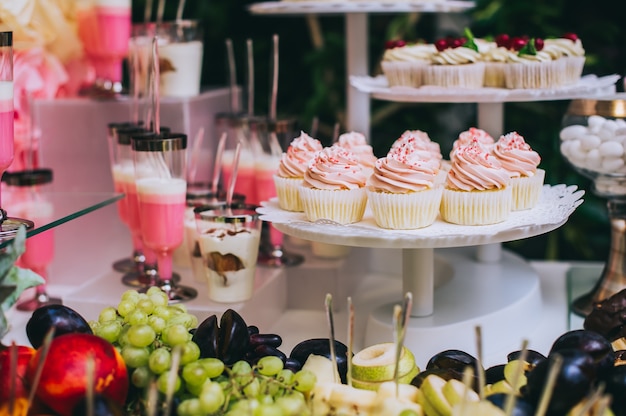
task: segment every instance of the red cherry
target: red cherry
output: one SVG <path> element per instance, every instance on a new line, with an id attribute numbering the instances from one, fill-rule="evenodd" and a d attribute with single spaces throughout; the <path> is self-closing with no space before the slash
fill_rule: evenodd
<path id="1" fill-rule="evenodd" d="M 515 37 L 511 39 L 511 48 L 516 51 L 520 51 L 526 44 L 527 40 L 524 39 L 519 37 Z"/>
<path id="2" fill-rule="evenodd" d="M 395 43 L 395 47 L 402 47 L 406 45 L 406 41 L 402 40 L 397 40 Z"/>
<path id="3" fill-rule="evenodd" d="M 454 38 L 450 44 L 450 46 L 453 48 L 457 48 L 462 46 L 466 41 L 467 40 L 456 38 L 455 40 Z"/>
<path id="4" fill-rule="evenodd" d="M 541 38 L 535 38 L 534 41 L 535 48 L 537 51 L 541 51 L 544 47 L 544 40 Z"/>
<path id="5" fill-rule="evenodd" d="M 434 45 L 435 45 L 436 49 L 441 52 L 442 51 L 448 48 L 448 42 L 445 40 L 447 39 L 440 39 L 436 41 Z"/>
<path id="6" fill-rule="evenodd" d="M 570 39 L 574 42 L 578 40 L 579 39 L 577 35 L 575 33 L 569 32 L 564 34 L 563 33 L 562 38 Z"/>
<path id="7" fill-rule="evenodd" d="M 385 42 L 384 47 L 386 49 L 393 49 L 395 46 L 396 41 L 392 40 L 389 40 Z"/>
<path id="8" fill-rule="evenodd" d="M 511 39 L 508 34 L 500 34 L 495 37 L 496 44 L 499 48 L 500 47 L 510 48 Z"/>

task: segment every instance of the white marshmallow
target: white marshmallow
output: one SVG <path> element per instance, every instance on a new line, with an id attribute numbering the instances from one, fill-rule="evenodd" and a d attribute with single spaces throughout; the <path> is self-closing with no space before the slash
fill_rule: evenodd
<path id="1" fill-rule="evenodd" d="M 560 131 L 560 139 L 565 141 L 566 140 L 571 140 L 579 137 L 583 135 L 587 134 L 588 130 L 586 126 L 580 125 L 571 125 L 564 128 Z"/>
<path id="2" fill-rule="evenodd" d="M 612 141 L 608 141 L 602 143 L 598 148 L 600 155 L 604 157 L 621 157 L 624 153 L 624 147 L 620 143 Z"/>
<path id="3" fill-rule="evenodd" d="M 588 169 L 592 170 L 596 170 L 602 168 L 602 158 L 598 149 L 591 149 L 587 154 L 586 158 L 585 159 L 585 165 Z"/>
<path id="4" fill-rule="evenodd" d="M 610 173 L 614 172 L 623 167 L 625 163 L 623 159 L 618 157 L 619 158 L 604 158 L 602 162 L 602 170 L 605 172 Z"/>
<path id="5" fill-rule="evenodd" d="M 602 127 L 606 120 L 603 116 L 593 115 L 588 118 L 587 123 L 589 128 L 592 132 L 596 132 L 599 131 Z"/>
<path id="6" fill-rule="evenodd" d="M 597 148 L 601 145 L 602 141 L 600 137 L 596 135 L 588 134 L 585 135 L 580 137 L 581 148 L 586 151 Z"/>

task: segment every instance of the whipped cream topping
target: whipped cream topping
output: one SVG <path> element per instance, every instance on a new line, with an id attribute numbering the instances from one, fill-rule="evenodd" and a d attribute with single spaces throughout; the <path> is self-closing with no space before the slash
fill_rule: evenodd
<path id="1" fill-rule="evenodd" d="M 428 62 L 433 54 L 437 52 L 434 44 L 414 44 L 412 45 L 406 45 L 402 47 L 398 47 L 385 50 L 382 60 L 385 61 L 396 61 L 401 62 L 410 61 L 408 62 L 417 61 L 423 61 Z"/>
<path id="2" fill-rule="evenodd" d="M 452 165 L 447 177 L 446 183 L 446 187 L 453 190 L 468 191 L 481 191 L 501 189 L 505 188 L 508 184 L 510 180 L 509 172 L 505 170 L 497 159 L 489 153 L 479 144 L 478 140 L 474 140 L 466 146 L 460 146 L 455 152 L 455 156 L 452 161 Z"/>
<path id="3" fill-rule="evenodd" d="M 350 150 L 335 145 L 325 148 L 316 153 L 315 157 L 311 160 L 304 175 L 303 185 L 312 188 L 327 190 L 349 190 L 361 188 L 365 186 L 367 178 L 365 170 L 359 163 L 355 155 Z"/>
<path id="4" fill-rule="evenodd" d="M 414 148 L 407 142 L 390 153 L 385 157 L 377 160 L 375 165 L 374 172 L 368 181 L 368 188 L 374 191 L 380 192 L 397 193 L 408 193 L 432 188 L 439 169 L 439 161 L 428 156 L 424 157 L 424 152 Z"/>
<path id="5" fill-rule="evenodd" d="M 500 137 L 493 148 L 493 154 L 501 164 L 504 169 L 508 171 L 511 177 L 530 176 L 534 175 L 541 160 L 540 156 L 536 151 L 532 150 L 529 144 L 525 142 L 524 138 L 516 132 L 512 132 Z"/>
<path id="6" fill-rule="evenodd" d="M 512 59 L 510 55 L 515 55 L 518 53 L 504 47 L 495 47 L 485 51 L 481 53 L 481 60 L 486 62 L 503 63 L 509 62 Z"/>
<path id="7" fill-rule="evenodd" d="M 322 150 L 323 146 L 319 140 L 313 138 L 304 132 L 301 132 L 299 136 L 293 139 L 288 148 L 282 155 L 277 172 L 278 177 L 291 178 L 302 178 L 310 161 L 318 151 Z"/>
<path id="8" fill-rule="evenodd" d="M 543 51 L 550 54 L 556 58 L 563 56 L 585 56 L 585 51 L 583 47 L 580 39 L 573 40 L 565 38 L 558 38 L 554 39 L 545 39 Z"/>
<path id="9" fill-rule="evenodd" d="M 510 54 L 508 62 L 511 63 L 516 63 L 529 64 L 541 62 L 549 62 L 554 60 L 554 57 L 550 53 L 546 52 L 545 49 L 541 51 L 538 51 L 535 55 L 527 54 Z"/>
<path id="10" fill-rule="evenodd" d="M 341 147 L 352 151 L 363 166 L 367 168 L 373 168 L 377 159 L 373 152 L 373 148 L 367 142 L 365 136 L 361 133 L 352 131 L 352 132 L 343 133 L 339 137 L 336 144 Z"/>
<path id="11" fill-rule="evenodd" d="M 448 48 L 442 51 L 434 53 L 431 57 L 431 64 L 438 65 L 454 65 L 469 64 L 477 62 L 480 60 L 480 53 L 472 49 L 465 47 L 459 47 L 455 48 Z"/>

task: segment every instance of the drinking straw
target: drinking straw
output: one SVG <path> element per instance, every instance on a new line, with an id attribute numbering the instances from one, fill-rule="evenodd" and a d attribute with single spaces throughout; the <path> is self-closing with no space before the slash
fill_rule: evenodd
<path id="1" fill-rule="evenodd" d="M 152 13 L 153 5 L 153 0 L 146 0 L 144 11 L 144 23 L 146 23 L 150 22 Z"/>
<path id="2" fill-rule="evenodd" d="M 246 46 L 247 44 L 247 69 L 248 67 L 247 76 L 247 112 L 248 116 L 252 116 L 254 112 L 254 70 L 253 47 L 253 43 L 251 39 L 247 39 Z"/>
<path id="3" fill-rule="evenodd" d="M 180 0 L 178 4 L 178 6 L 176 14 L 176 19 L 177 21 L 181 21 L 183 16 L 183 12 L 185 5 L 185 0 Z"/>
<path id="4" fill-rule="evenodd" d="M 277 101 L 278 79 L 278 62 L 279 64 L 278 46 L 279 38 L 277 34 L 273 34 L 273 39 L 272 66 L 272 73 L 270 94 L 269 117 L 270 121 L 275 121 L 277 117 Z"/>
<path id="5" fill-rule="evenodd" d="M 165 0 L 159 0 L 157 8 L 157 16 L 156 21 L 159 26 L 163 21 L 164 12 L 165 8 Z"/>
<path id="6" fill-rule="evenodd" d="M 214 165 L 212 182 L 211 191 L 214 195 L 217 195 L 218 185 L 220 177 L 223 154 L 227 137 L 227 133 L 223 132 L 218 142 L 215 159 Z"/>
<path id="7" fill-rule="evenodd" d="M 201 145 L 203 141 L 204 137 L 204 127 L 200 127 L 194 139 L 193 145 L 190 148 L 190 160 L 189 160 L 187 180 L 190 183 L 194 183 L 197 171 L 198 161 Z"/>
<path id="8" fill-rule="evenodd" d="M 238 167 L 239 163 L 241 148 L 241 142 L 238 142 L 236 148 L 234 157 L 231 177 L 229 182 L 227 191 L 226 200 L 227 207 L 230 211 L 231 208 L 234 192 L 238 171 Z"/>
<path id="9" fill-rule="evenodd" d="M 159 137 L 160 133 L 160 91 L 159 87 L 160 79 L 159 56 L 158 49 L 158 37 L 154 36 L 152 44 L 152 65 L 151 69 L 153 75 L 151 80 L 152 100 L 152 114 L 154 121 L 154 132 L 156 137 Z M 167 179 L 171 178 L 170 172 L 163 158 L 163 154 L 156 152 L 149 152 L 149 158 L 159 178 L 163 178 Z"/>
<path id="10" fill-rule="evenodd" d="M 234 54 L 232 41 L 230 38 L 225 40 L 227 52 L 228 71 L 229 77 L 230 95 L 231 113 L 235 114 L 239 106 L 238 98 L 236 92 L 236 70 Z"/>

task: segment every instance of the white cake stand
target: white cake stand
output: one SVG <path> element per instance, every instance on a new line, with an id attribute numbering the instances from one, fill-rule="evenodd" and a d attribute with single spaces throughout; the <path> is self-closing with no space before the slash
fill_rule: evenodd
<path id="1" fill-rule="evenodd" d="M 492 340 L 486 339 L 491 348 L 497 348 L 502 332 L 514 325 L 520 334 L 528 333 L 541 318 L 541 295 L 538 276 L 525 260 L 506 251 L 500 261 L 491 263 L 477 262 L 472 256 L 472 246 L 499 243 L 532 237 L 549 232 L 563 225 L 581 203 L 584 192 L 575 186 L 557 185 L 545 185 L 539 203 L 531 210 L 515 212 L 503 223 L 484 226 L 462 226 L 446 223 L 439 219 L 431 226 L 416 230 L 384 230 L 376 225 L 368 208 L 361 222 L 349 226 L 323 221 L 309 222 L 303 213 L 288 212 L 280 209 L 276 199 L 266 202 L 258 209 L 262 220 L 271 221 L 278 230 L 288 235 L 313 241 L 359 247 L 402 249 L 402 293 L 398 293 L 396 303 L 400 303 L 404 293 L 411 292 L 413 296 L 413 305 L 407 331 L 407 345 L 424 350 L 424 340 L 429 340 L 429 349 L 436 352 L 451 344 L 448 336 L 442 336 L 443 332 L 457 334 L 467 340 L 475 339 L 471 332 L 476 325 L 481 325 L 488 333 L 497 336 Z M 394 302 L 375 308 L 368 318 L 365 336 L 365 346 L 389 340 Z"/>

